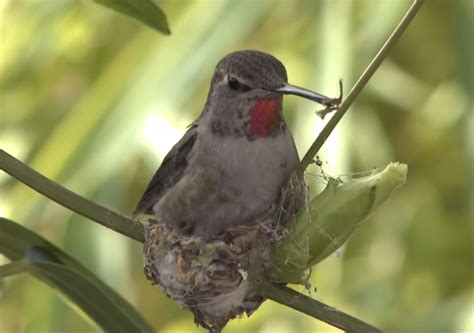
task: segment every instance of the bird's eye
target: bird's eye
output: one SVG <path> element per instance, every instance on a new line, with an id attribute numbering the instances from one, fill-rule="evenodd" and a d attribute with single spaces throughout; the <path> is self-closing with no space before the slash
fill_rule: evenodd
<path id="1" fill-rule="evenodd" d="M 227 83 L 230 89 L 238 91 L 241 85 L 240 82 L 236 79 L 232 77 L 229 77 Z"/>

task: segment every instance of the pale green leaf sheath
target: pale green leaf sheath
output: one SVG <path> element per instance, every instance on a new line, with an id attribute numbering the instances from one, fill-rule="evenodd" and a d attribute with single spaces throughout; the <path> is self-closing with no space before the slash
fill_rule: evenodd
<path id="1" fill-rule="evenodd" d="M 282 241 L 275 243 L 273 251 L 273 262 L 272 269 L 268 272 L 270 277 L 282 281 L 292 283 L 302 283 L 302 276 L 305 271 L 318 263 L 341 247 L 358 227 L 383 203 L 389 198 L 393 191 L 405 183 L 407 168 L 406 164 L 391 163 L 383 171 L 374 171 L 371 175 L 341 183 L 337 180 L 330 179 L 325 190 L 308 203 L 307 208 L 299 214 L 295 222 L 294 229 Z"/>

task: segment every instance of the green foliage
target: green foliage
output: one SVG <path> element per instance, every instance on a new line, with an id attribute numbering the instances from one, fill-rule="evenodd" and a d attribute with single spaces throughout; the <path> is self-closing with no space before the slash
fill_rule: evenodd
<path id="1" fill-rule="evenodd" d="M 159 7 L 150 0 L 94 0 L 94 1 L 138 20 L 148 26 L 165 34 L 170 34 L 170 29 L 169 29 L 165 14 Z"/>
<path id="2" fill-rule="evenodd" d="M 0 70 L 0 147 L 49 177 L 96 202 L 129 215 L 163 156 L 192 120 L 202 111 L 213 66 L 229 51 L 252 48 L 272 53 L 284 61 L 292 83 L 337 96 L 337 82 L 341 77 L 347 90 L 371 59 L 411 1 L 305 1 L 159 1 L 173 25 L 173 38 L 165 38 L 90 1 L 6 1 L 0 2 L 1 53 Z M 472 248 L 473 142 L 472 99 L 473 83 L 472 4 L 468 1 L 430 0 L 425 6 L 320 152 L 324 170 L 332 176 L 379 167 L 395 159 L 409 164 L 410 176 L 405 186 L 356 232 L 338 257 L 329 257 L 314 268 L 311 281 L 318 291 L 313 296 L 390 331 L 421 332 L 473 330 L 467 318 L 472 317 Z M 42 197 L 0 171 L 0 215 L 16 220 L 73 255 L 120 293 L 133 300 L 140 312 L 159 330 L 191 332 L 194 328 L 191 317 L 143 279 L 140 244 L 93 224 Z M 0 295 L 0 331 L 91 331 L 91 326 L 42 285 L 22 274 L 4 281 Z M 258 331 L 307 331 L 328 330 L 327 326 L 267 301 L 250 319 L 231 323 L 227 332 Z M 321 128 L 312 103 L 288 96 L 283 107 L 301 156 Z M 315 196 L 324 186 L 319 168 L 311 167 L 306 177 Z"/>
<path id="3" fill-rule="evenodd" d="M 392 163 L 381 171 L 375 171 L 370 175 L 356 179 L 351 179 L 341 184 L 335 179 L 330 179 L 326 188 L 308 203 L 306 208 L 297 216 L 294 227 L 288 235 L 274 246 L 272 257 L 273 261 L 273 266 L 269 274 L 278 281 L 282 281 L 295 284 L 304 283 L 303 276 L 306 270 L 310 269 L 333 253 L 344 244 L 355 231 L 370 216 L 391 196 L 394 191 L 405 183 L 407 170 L 407 165 Z"/>
<path id="4" fill-rule="evenodd" d="M 153 332 L 153 329 L 132 306 L 121 296 L 96 277 L 82 265 L 55 246 L 38 235 L 19 225 L 4 218 L 0 218 L 0 251 L 13 262 L 0 267 L 0 278 L 19 273 L 28 272 L 59 291 L 70 299 L 73 303 L 79 307 L 106 332 Z"/>

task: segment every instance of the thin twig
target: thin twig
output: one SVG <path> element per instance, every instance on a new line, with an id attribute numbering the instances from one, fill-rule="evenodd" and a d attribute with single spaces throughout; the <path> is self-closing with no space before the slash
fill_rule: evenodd
<path id="1" fill-rule="evenodd" d="M 0 279 L 11 276 L 19 274 L 25 272 L 29 266 L 26 260 L 22 259 L 21 260 L 15 261 L 2 265 L 0 265 Z"/>
<path id="2" fill-rule="evenodd" d="M 143 226 L 140 224 L 126 217 L 84 198 L 77 194 L 50 180 L 7 153 L 0 149 L 0 168 L 21 182 L 61 205 L 91 220 L 99 223 L 115 231 L 140 242 L 144 242 Z M 357 319 L 352 323 L 351 316 L 338 311 L 339 317 L 333 317 L 332 312 L 334 312 L 333 308 L 329 306 L 293 291 L 289 288 L 275 289 L 275 295 L 272 291 L 274 286 L 265 284 L 260 285 L 262 296 L 271 299 L 296 310 L 307 314 L 312 317 L 326 322 L 336 327 L 341 327 L 341 325 L 348 325 L 348 327 L 359 327 L 361 321 Z M 337 322 L 337 318 L 347 318 L 341 323 Z M 365 332 L 377 332 L 379 331 L 367 331 Z M 331 317 L 336 321 L 332 322 Z"/>
<path id="3" fill-rule="evenodd" d="M 317 138 L 313 143 L 301 161 L 297 169 L 297 176 L 301 178 L 307 168 L 312 162 L 314 158 L 324 143 L 348 109 L 362 90 L 383 61 L 389 52 L 399 39 L 418 11 L 423 4 L 424 0 L 414 0 L 412 4 L 398 25 L 370 63 L 367 67 L 351 90 L 341 104 L 333 116 L 323 129 Z"/>
<path id="4" fill-rule="evenodd" d="M 21 182 L 59 204 L 71 210 L 104 226 L 140 242 L 144 243 L 144 230 L 141 224 L 122 215 L 97 204 L 73 192 L 54 182 L 32 169 L 3 150 L 0 149 L 0 168 Z"/>
<path id="5" fill-rule="evenodd" d="M 355 333 L 381 333 L 382 331 L 375 327 L 358 319 L 340 311 L 335 308 L 318 301 L 300 293 L 286 286 L 278 286 L 267 283 L 259 286 L 258 293 L 262 296 L 311 316 L 340 329 L 346 332 Z"/>

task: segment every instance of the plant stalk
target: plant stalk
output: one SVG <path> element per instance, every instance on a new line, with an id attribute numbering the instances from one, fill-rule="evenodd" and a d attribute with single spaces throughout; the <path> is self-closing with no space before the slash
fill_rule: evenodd
<path id="1" fill-rule="evenodd" d="M 75 193 L 52 181 L 35 171 L 4 151 L 0 149 L 0 168 L 21 182 L 61 205 L 89 219 L 128 237 L 143 243 L 144 239 L 143 226 L 139 223 L 89 200 Z M 338 311 L 340 318 L 347 318 L 341 324 L 337 324 L 338 317 L 333 317 L 332 312 L 335 310 L 330 306 L 312 299 L 288 288 L 277 288 L 268 283 L 264 283 L 260 285 L 261 295 L 267 298 L 306 314 L 312 317 L 326 322 L 336 327 L 341 327 L 341 325 L 350 325 L 347 327 L 358 327 L 362 322 L 355 318 L 354 324 L 351 321 L 351 316 Z M 14 267 L 7 266 L 0 269 L 0 273 L 9 274 Z M 365 331 L 371 333 L 380 331 Z M 356 333 L 364 331 L 352 331 Z M 371 327 L 367 323 L 367 327 Z"/>
<path id="2" fill-rule="evenodd" d="M 61 205 L 87 218 L 124 235 L 140 242 L 144 243 L 144 230 L 142 224 L 116 212 L 99 205 L 71 191 L 47 178 L 7 153 L 0 149 L 0 168 L 10 175 L 26 185 Z"/>
<path id="3" fill-rule="evenodd" d="M 328 324 L 338 328 L 345 332 L 358 333 L 381 333 L 381 330 L 373 326 L 334 308 L 300 293 L 286 286 L 279 286 L 267 283 L 261 285 L 257 292 L 262 296 L 318 319 Z"/>
<path id="4" fill-rule="evenodd" d="M 370 79 L 386 57 L 389 52 L 399 39 L 413 19 L 424 2 L 424 0 L 414 0 L 412 4 L 400 22 L 362 74 L 351 90 L 342 102 L 332 117 L 320 133 L 309 149 L 306 153 L 298 166 L 296 173 L 299 178 L 302 178 L 307 167 L 312 163 L 314 158 L 331 133 Z"/>

